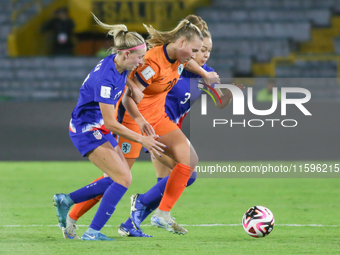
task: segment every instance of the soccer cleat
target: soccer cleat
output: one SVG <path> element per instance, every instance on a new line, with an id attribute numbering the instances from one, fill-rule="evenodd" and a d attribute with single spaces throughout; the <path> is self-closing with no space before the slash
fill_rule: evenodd
<path id="1" fill-rule="evenodd" d="M 66 228 L 62 228 L 62 231 L 65 239 L 80 239 L 76 234 L 76 230 L 78 229 L 75 223 L 77 221 L 70 219 L 72 218 L 67 217 L 66 226 Z"/>
<path id="2" fill-rule="evenodd" d="M 140 194 L 135 194 L 131 196 L 131 206 L 130 217 L 133 225 L 136 230 L 139 230 L 142 220 L 142 218 L 144 214 L 147 207 L 148 206 L 143 205 L 140 200 Z"/>
<path id="3" fill-rule="evenodd" d="M 175 219 L 171 217 L 170 214 L 167 215 L 163 213 L 159 210 L 156 210 L 155 214 L 151 217 L 151 225 L 168 230 L 170 232 L 179 234 L 186 234 L 188 231 L 184 228 L 177 224 L 174 220 Z"/>
<path id="4" fill-rule="evenodd" d="M 100 233 L 100 231 L 89 231 L 89 229 L 82 235 L 81 240 L 92 241 L 113 241 L 116 239 L 109 238 L 105 235 Z"/>
<path id="5" fill-rule="evenodd" d="M 132 228 L 128 228 L 124 227 L 124 223 L 123 223 L 119 226 L 118 231 L 118 233 L 123 237 L 154 237 L 150 235 L 148 235 L 143 233 L 141 229 L 137 230 L 133 227 Z"/>
<path id="6" fill-rule="evenodd" d="M 61 229 L 66 228 L 66 220 L 68 212 L 70 208 L 66 201 L 66 195 L 64 194 L 55 194 L 53 197 L 54 202 L 54 206 L 56 206 L 57 216 L 59 220 L 59 224 L 58 224 Z"/>

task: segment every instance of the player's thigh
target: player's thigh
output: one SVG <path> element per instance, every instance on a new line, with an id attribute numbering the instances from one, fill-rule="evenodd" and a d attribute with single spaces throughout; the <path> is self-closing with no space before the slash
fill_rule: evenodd
<path id="1" fill-rule="evenodd" d="M 159 139 L 160 142 L 165 144 L 167 147 L 165 150 L 165 154 L 169 155 L 169 157 L 173 158 L 176 162 L 189 166 L 193 168 L 197 165 L 198 159 L 197 155 L 193 147 L 189 141 L 180 129 L 175 129 L 168 133 L 163 135 Z"/>
<path id="2" fill-rule="evenodd" d="M 124 158 L 124 155 L 122 151 L 120 150 L 118 150 L 120 157 L 124 162 L 123 158 L 124 159 L 125 159 L 129 169 L 131 170 L 132 167 L 136 159 Z M 105 172 L 103 176 L 105 177 L 109 177 L 108 176 Z"/>
<path id="3" fill-rule="evenodd" d="M 105 173 L 114 181 L 120 184 L 125 187 L 129 187 L 132 179 L 130 170 L 128 165 L 125 159 L 121 157 L 120 153 L 120 149 L 117 145 L 115 148 L 108 142 L 107 142 L 94 149 L 88 156 L 89 160 Z"/>

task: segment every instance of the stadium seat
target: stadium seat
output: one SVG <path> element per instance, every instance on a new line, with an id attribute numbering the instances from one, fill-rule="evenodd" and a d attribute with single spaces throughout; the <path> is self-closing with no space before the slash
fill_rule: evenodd
<path id="1" fill-rule="evenodd" d="M 245 39 L 241 39 L 220 38 L 213 41 L 212 57 L 216 56 L 227 55 L 245 55 L 253 58 L 257 61 L 262 62 L 268 62 L 275 56 L 289 56 L 290 51 L 293 47 L 288 39 L 264 38 Z"/>
<path id="2" fill-rule="evenodd" d="M 261 8 L 257 9 L 249 9 L 245 8 L 228 10 L 230 9 L 212 8 L 199 9 L 197 14 L 200 16 L 209 24 L 216 22 L 231 22 L 240 21 L 244 22 L 259 21 L 271 21 L 275 22 L 282 21 L 311 21 L 314 25 L 321 26 L 327 26 L 330 24 L 330 20 L 331 12 L 329 8 L 317 9 L 307 9 L 295 8 L 287 10 L 282 8 L 278 9 L 265 9 Z"/>
<path id="3" fill-rule="evenodd" d="M 276 68 L 276 77 L 285 78 L 283 77 L 291 78 L 295 77 L 304 78 L 308 77 L 321 78 L 337 78 L 337 63 L 334 61 L 297 61 L 295 65 L 278 65 Z"/>
<path id="4" fill-rule="evenodd" d="M 333 40 L 334 47 L 336 54 L 340 55 L 340 37 L 335 37 Z"/>
<path id="5" fill-rule="evenodd" d="M 336 6 L 340 4 L 340 0 L 321 0 L 323 1 L 317 0 L 282 0 L 278 1 L 266 0 L 255 0 L 257 1 L 250 0 L 241 0 L 237 1 L 231 0 L 213 0 L 213 6 L 217 7 L 238 8 L 295 8 L 339 8 Z"/>
<path id="6" fill-rule="evenodd" d="M 100 59 L 94 57 L 90 58 L 84 57 L 25 57 L 21 58 L 0 58 L 0 78 L 2 82 L 0 84 L 0 96 L 6 96 L 16 100 L 21 100 L 36 99 L 40 100 L 55 99 L 69 99 L 76 100 L 78 96 L 78 91 L 86 76 L 98 62 Z"/>
<path id="7" fill-rule="evenodd" d="M 310 40 L 310 36 L 311 24 L 305 21 L 299 22 L 238 22 L 230 22 L 214 24 L 209 25 L 209 28 L 214 38 L 250 38 L 248 39 L 257 38 L 289 38 L 293 39 L 297 41 L 303 41 Z"/>

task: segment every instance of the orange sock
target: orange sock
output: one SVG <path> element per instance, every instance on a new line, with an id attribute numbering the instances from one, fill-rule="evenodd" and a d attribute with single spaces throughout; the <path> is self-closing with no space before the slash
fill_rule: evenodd
<path id="1" fill-rule="evenodd" d="M 175 204 L 181 195 L 184 190 L 189 179 L 191 175 L 190 172 L 190 167 L 182 164 L 178 163 L 174 168 L 171 173 L 168 180 L 163 197 L 159 206 L 159 209 L 163 211 L 170 211 L 171 209 Z"/>
<path id="2" fill-rule="evenodd" d="M 69 217 L 75 220 L 77 220 L 95 205 L 99 202 L 102 197 L 102 195 L 100 195 L 96 197 L 87 201 L 75 204 L 69 213 Z M 93 183 L 105 177 L 101 176 L 92 182 Z"/>

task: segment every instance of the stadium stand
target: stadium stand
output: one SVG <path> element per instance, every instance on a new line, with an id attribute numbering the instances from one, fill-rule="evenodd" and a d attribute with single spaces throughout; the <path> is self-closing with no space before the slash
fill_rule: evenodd
<path id="1" fill-rule="evenodd" d="M 340 0 L 327 0 L 323 1 L 313 0 L 284 0 L 280 1 L 262 0 L 242 0 L 238 1 L 228 0 L 214 0 L 209 8 L 201 8 L 196 12 L 208 23 L 214 39 L 212 55 L 210 61 L 211 65 L 215 67 L 228 63 L 234 63 L 224 66 L 232 71 L 233 76 L 243 76 L 256 77 L 253 84 L 255 93 L 266 84 L 266 80 L 262 80 L 258 77 L 276 77 L 284 81 L 276 83 L 278 87 L 283 85 L 288 86 L 289 82 L 298 87 L 307 87 L 313 94 L 313 99 L 322 99 L 340 100 L 339 86 L 336 79 L 339 75 L 339 67 L 340 39 L 339 28 L 340 20 L 336 15 L 340 10 Z M 242 66 L 237 64 L 240 58 L 247 59 Z"/>
<path id="2" fill-rule="evenodd" d="M 280 1 L 266 0 L 212 0 L 211 6 L 197 9 L 196 14 L 201 16 L 208 24 L 213 37 L 213 49 L 209 63 L 223 78 L 242 77 L 276 77 L 284 79 L 300 79 L 299 87 L 311 88 L 314 97 L 323 99 L 340 100 L 340 94 L 336 79 L 340 73 L 340 19 L 337 15 L 340 11 L 340 0 L 284 0 Z M 0 0 L 0 58 L 1 76 L 0 93 L 1 98 L 24 99 L 55 99 L 60 98 L 67 99 L 76 98 L 77 91 L 87 74 L 99 60 L 94 57 L 33 57 L 8 58 L 6 39 L 13 25 L 11 21 L 11 8 L 25 5 L 30 0 L 14 0 L 10 1 Z M 17 25 L 23 24 L 37 13 L 37 6 L 33 5 L 17 17 Z M 307 78 L 324 79 L 325 82 L 312 82 Z M 43 6 L 47 4 L 52 0 L 42 0 Z M 256 81 L 253 89 L 257 90 L 258 82 Z"/>
<path id="3" fill-rule="evenodd" d="M 87 75 L 98 62 L 100 59 L 93 57 L 33 57 L 29 58 L 7 58 L 0 61 L 0 75 L 1 79 L 0 88 L 0 94 L 3 99 L 19 100 L 42 99 L 48 100 L 61 99 L 77 99 L 79 88 Z"/>
<path id="4" fill-rule="evenodd" d="M 0 58 L 3 57 L 7 56 L 7 37 L 10 32 L 11 28 L 11 15 L 10 6 L 8 2 L 8 1 L 1 0 L 0 3 Z"/>
<path id="5" fill-rule="evenodd" d="M 333 42 L 336 54 L 339 55 L 340 55 L 340 37 L 335 37 L 333 40 Z"/>
<path id="6" fill-rule="evenodd" d="M 266 0 L 255 0 L 257 1 L 249 0 L 241 0 L 237 1 L 231 0 L 213 0 L 213 5 L 220 8 L 224 7 L 231 8 L 268 8 L 266 9 L 275 8 L 286 8 L 284 9 L 293 8 L 299 8 L 303 9 L 308 8 L 330 8 L 336 11 L 338 11 L 340 7 L 339 4 L 339 0 L 321 0 L 323 1 L 317 0 L 282 0 L 278 1 Z"/>
<path id="7" fill-rule="evenodd" d="M 304 78 L 308 77 L 315 78 L 332 78 L 337 76 L 337 63 L 334 61 L 296 61 L 294 65 L 276 65 L 276 77 L 285 78 L 289 77 Z"/>
<path id="8" fill-rule="evenodd" d="M 30 0 L 18 0 L 14 1 L 0 0 L 0 5 L 1 9 L 0 14 L 0 78 L 0 100 L 60 100 L 77 99 L 79 88 L 87 75 L 98 62 L 98 58 L 94 57 L 27 57 L 9 58 L 7 48 L 7 37 L 11 30 L 11 26 L 22 24 L 34 16 L 38 11 L 36 4 L 31 6 L 18 16 L 18 21 L 14 25 L 11 21 L 12 10 L 25 6 Z M 48 4 L 52 0 L 42 0 L 43 6 Z"/>
<path id="9" fill-rule="evenodd" d="M 326 8 L 305 9 L 295 8 L 289 8 L 289 11 L 281 8 L 277 9 L 275 8 L 268 10 L 262 8 L 256 9 L 252 8 L 250 9 L 244 8 L 240 9 L 226 10 L 219 8 L 216 7 L 208 9 L 207 8 L 198 10 L 197 14 L 200 16 L 204 16 L 206 21 L 210 24 L 212 22 L 231 22 L 240 21 L 244 22 L 261 21 L 274 21 L 274 22 L 282 20 L 283 21 L 311 21 L 313 25 L 318 26 L 328 26 L 329 24 L 331 14 L 330 9 Z"/>

